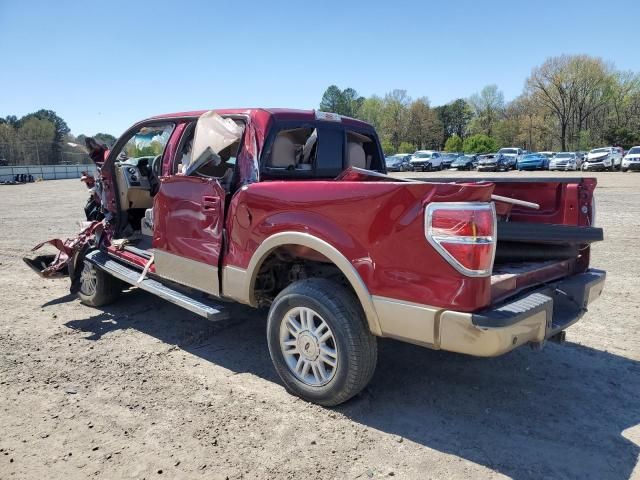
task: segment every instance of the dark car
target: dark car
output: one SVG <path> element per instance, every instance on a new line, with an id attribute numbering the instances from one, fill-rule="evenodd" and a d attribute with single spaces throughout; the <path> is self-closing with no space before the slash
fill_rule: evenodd
<path id="1" fill-rule="evenodd" d="M 474 154 L 467 154 L 459 156 L 452 162 L 451 167 L 459 170 L 472 170 L 476 168 L 478 161 L 478 156 Z"/>
<path id="2" fill-rule="evenodd" d="M 412 154 L 395 154 L 397 155 L 386 156 L 385 159 L 386 168 L 388 172 L 398 171 L 400 172 L 409 171 L 413 170 L 410 161 Z"/>
<path id="3" fill-rule="evenodd" d="M 478 160 L 477 169 L 479 171 L 507 171 L 510 167 L 510 163 L 508 157 L 502 154 L 498 153 L 492 153 L 479 156 Z"/>
<path id="4" fill-rule="evenodd" d="M 444 153 L 442 156 L 442 160 L 441 165 L 443 169 L 446 168 L 451 168 L 453 162 L 463 154 L 458 152 L 450 152 L 448 153 Z"/>
<path id="5" fill-rule="evenodd" d="M 519 160 L 517 164 L 517 168 L 519 171 L 524 170 L 547 170 L 549 166 L 549 158 L 545 154 L 539 153 L 533 153 L 524 156 Z"/>

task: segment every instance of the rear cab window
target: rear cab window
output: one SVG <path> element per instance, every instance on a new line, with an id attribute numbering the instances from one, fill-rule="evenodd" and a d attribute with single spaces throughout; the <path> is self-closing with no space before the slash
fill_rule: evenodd
<path id="1" fill-rule="evenodd" d="M 335 178 L 345 169 L 351 166 L 385 173 L 384 159 L 377 136 L 372 128 L 356 127 L 342 123 L 318 121 L 310 122 L 283 121 L 275 124 L 272 128 L 261 157 L 262 174 L 264 178 Z"/>

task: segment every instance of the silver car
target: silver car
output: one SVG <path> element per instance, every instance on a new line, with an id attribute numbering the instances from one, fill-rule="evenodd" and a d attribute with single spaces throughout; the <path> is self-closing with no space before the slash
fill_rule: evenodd
<path id="1" fill-rule="evenodd" d="M 578 169 L 578 157 L 576 152 L 558 152 L 549 162 L 549 170 L 561 170 L 565 171 L 570 170 L 574 171 Z"/>

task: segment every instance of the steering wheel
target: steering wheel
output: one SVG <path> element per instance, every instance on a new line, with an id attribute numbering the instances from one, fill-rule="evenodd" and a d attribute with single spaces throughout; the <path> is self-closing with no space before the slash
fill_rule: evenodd
<path id="1" fill-rule="evenodd" d="M 150 194 L 153 198 L 158 191 L 160 186 L 159 178 L 161 174 L 161 159 L 162 155 L 158 155 L 154 157 L 151 163 L 148 177 L 149 181 L 150 189 Z"/>
<path id="2" fill-rule="evenodd" d="M 154 176 L 156 177 L 160 177 L 161 175 L 161 168 L 162 164 L 161 161 L 162 155 L 156 155 L 158 156 L 154 157 L 151 163 L 151 172 L 152 170 Z"/>

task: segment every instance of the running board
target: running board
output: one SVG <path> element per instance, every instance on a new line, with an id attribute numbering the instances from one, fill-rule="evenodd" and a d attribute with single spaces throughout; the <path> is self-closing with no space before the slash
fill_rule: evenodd
<path id="1" fill-rule="evenodd" d="M 222 307 L 204 298 L 200 299 L 196 299 L 151 278 L 146 278 L 138 283 L 141 273 L 142 272 L 126 266 L 118 262 L 107 254 L 98 250 L 87 253 L 84 260 L 126 283 L 137 287 L 188 310 L 209 320 L 214 321 L 222 320 L 228 318 L 228 312 L 224 311 Z"/>

